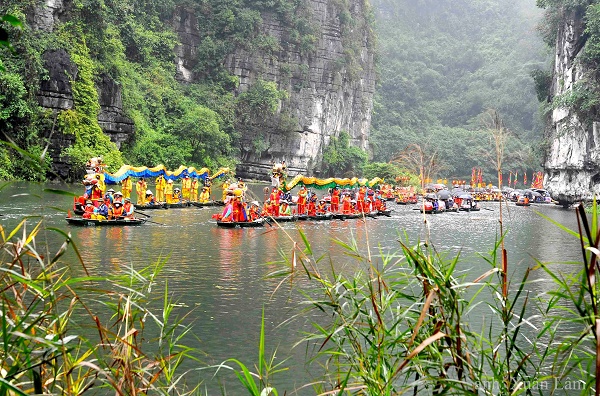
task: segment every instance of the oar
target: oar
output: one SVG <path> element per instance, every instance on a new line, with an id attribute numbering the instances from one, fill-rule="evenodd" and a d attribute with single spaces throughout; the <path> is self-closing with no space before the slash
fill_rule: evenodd
<path id="1" fill-rule="evenodd" d="M 148 218 L 151 218 L 152 216 L 146 214 L 140 211 L 134 211 L 134 213 L 142 215 Z"/>

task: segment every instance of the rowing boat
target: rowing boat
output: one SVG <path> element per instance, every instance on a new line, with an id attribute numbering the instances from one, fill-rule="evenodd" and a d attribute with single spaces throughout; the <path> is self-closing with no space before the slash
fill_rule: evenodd
<path id="1" fill-rule="evenodd" d="M 190 202 L 191 205 L 198 207 L 205 207 L 212 206 L 216 206 L 219 204 L 215 201 L 209 201 L 207 202 Z"/>
<path id="2" fill-rule="evenodd" d="M 119 226 L 140 225 L 145 223 L 146 219 L 137 218 L 133 219 L 118 219 L 106 220 L 88 219 L 77 217 L 67 217 L 66 219 L 68 223 L 72 225 L 85 226 Z"/>
<path id="3" fill-rule="evenodd" d="M 298 220 L 322 221 L 331 220 L 333 217 L 333 213 L 325 213 L 323 214 L 317 214 L 313 216 L 305 215 L 300 215 L 298 216 Z"/>
<path id="4" fill-rule="evenodd" d="M 185 201 L 181 202 L 173 203 L 166 203 L 166 208 L 170 209 L 177 208 L 184 208 L 190 206 L 189 202 Z"/>
<path id="5" fill-rule="evenodd" d="M 391 209 L 387 209 L 383 210 L 379 210 L 377 211 L 377 215 L 382 215 L 384 216 L 391 217 Z"/>
<path id="6" fill-rule="evenodd" d="M 290 215 L 288 216 L 267 216 L 265 217 L 267 221 L 284 222 L 291 222 L 299 220 L 297 215 Z"/>
<path id="7" fill-rule="evenodd" d="M 153 204 L 148 204 L 140 205 L 136 204 L 134 205 L 135 209 L 141 210 L 158 209 L 166 209 L 166 203 L 157 203 Z"/>
<path id="8" fill-rule="evenodd" d="M 228 228 L 235 228 L 239 227 L 243 228 L 250 227 L 260 227 L 264 226 L 265 220 L 264 218 L 260 218 L 258 219 L 253 221 L 231 222 L 218 221 L 216 222 L 218 226 Z"/>

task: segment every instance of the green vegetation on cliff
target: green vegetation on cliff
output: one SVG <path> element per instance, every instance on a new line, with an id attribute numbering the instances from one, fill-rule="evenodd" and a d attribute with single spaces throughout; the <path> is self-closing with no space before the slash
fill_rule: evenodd
<path id="1" fill-rule="evenodd" d="M 294 46 L 305 52 L 313 51 L 316 38 L 306 0 L 249 1 L 195 0 L 149 0 L 141 1 L 79 0 L 65 4 L 57 22 L 42 21 L 43 7 L 32 1 L 7 0 L 0 7 L 0 13 L 9 12 L 24 21 L 22 29 L 2 25 L 14 43 L 15 51 L 0 47 L 0 57 L 4 71 L 0 76 L 0 140 L 11 140 L 18 146 L 31 152 L 42 152 L 48 142 L 45 138 L 64 134 L 75 140 L 71 147 L 64 147 L 60 159 L 76 170 L 91 156 L 102 155 L 113 170 L 122 160 L 136 164 L 151 165 L 162 163 L 172 168 L 183 164 L 216 168 L 233 165 L 238 153 L 243 126 L 250 126 L 239 118 L 247 114 L 261 115 L 261 104 L 256 101 L 249 103 L 246 95 L 236 96 L 238 80 L 223 67 L 225 57 L 238 47 L 275 53 L 279 50 L 277 40 L 261 33 L 262 13 L 271 12 L 291 29 L 285 45 Z M 44 53 L 61 49 L 66 50 L 77 70 L 69 79 L 72 87 L 74 105 L 72 109 L 60 109 L 56 115 L 39 107 L 37 96 L 41 82 L 48 79 L 48 73 L 44 66 Z M 99 113 L 98 90 L 103 78 L 115 81 L 121 90 L 124 115 L 134 122 L 135 132 L 119 149 L 101 132 L 97 119 Z M 179 43 L 174 21 L 183 9 L 191 11 L 198 19 L 199 35 L 202 39 L 198 49 L 193 83 L 183 83 L 177 80 L 174 50 Z M 11 148 L 0 148 L 0 178 L 42 179 L 48 167 L 31 169 L 24 166 L 19 153 Z M 275 87 L 274 99 L 284 98 L 286 94 Z"/>

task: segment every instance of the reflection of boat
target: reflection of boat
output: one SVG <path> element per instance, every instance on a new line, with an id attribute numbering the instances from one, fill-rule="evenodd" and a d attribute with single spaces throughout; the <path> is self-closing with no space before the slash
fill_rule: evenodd
<path id="1" fill-rule="evenodd" d="M 389 217 L 391 217 L 391 209 L 388 209 L 384 210 L 379 210 L 377 211 L 377 215 L 381 215 Z"/>
<path id="2" fill-rule="evenodd" d="M 218 221 L 216 222 L 218 226 L 228 228 L 234 228 L 239 227 L 243 228 L 250 227 L 260 227 L 264 226 L 265 220 L 264 218 L 261 218 L 253 221 L 237 222 L 230 222 Z"/>
<path id="3" fill-rule="evenodd" d="M 166 209 L 166 203 L 158 203 L 154 204 L 134 205 L 135 209 L 141 210 L 156 209 Z"/>
<path id="4" fill-rule="evenodd" d="M 185 201 L 181 202 L 173 203 L 166 203 L 166 208 L 170 209 L 177 208 L 183 208 L 188 207 L 190 206 L 189 202 Z"/>
<path id="5" fill-rule="evenodd" d="M 138 219 L 140 218 L 132 219 L 124 219 L 104 220 L 88 219 L 77 217 L 78 218 L 70 217 L 65 218 L 69 224 L 83 226 L 119 226 L 136 225 L 140 225 L 146 222 L 146 219 Z"/>

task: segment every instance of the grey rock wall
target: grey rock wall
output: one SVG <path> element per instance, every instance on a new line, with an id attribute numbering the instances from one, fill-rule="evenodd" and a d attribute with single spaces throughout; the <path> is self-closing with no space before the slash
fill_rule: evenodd
<path id="1" fill-rule="evenodd" d="M 278 40 L 281 49 L 275 54 L 239 49 L 226 58 L 225 65 L 240 81 L 239 92 L 244 92 L 259 79 L 276 82 L 279 88 L 287 91 L 290 97 L 281 103 L 277 114 L 261 126 L 260 136 L 248 134 L 242 137 L 241 152 L 241 162 L 236 172 L 243 178 L 268 179 L 272 161 L 286 160 L 289 174 L 318 174 L 323 152 L 332 137 L 338 137 L 341 131 L 350 133 L 352 144 L 367 150 L 375 84 L 374 47 L 368 31 L 360 32 L 360 50 L 356 55 L 359 59 L 360 70 L 353 76 L 344 61 L 346 47 L 342 35 L 338 9 L 333 0 L 309 0 L 312 16 L 311 21 L 320 33 L 316 46 L 316 53 L 302 54 L 297 48 L 286 43 L 287 30 L 274 15 L 263 14 L 262 32 Z M 195 18 L 187 9 L 180 9 L 174 19 L 181 43 L 176 50 L 176 62 L 181 80 L 192 81 L 195 49 L 201 39 L 194 27 Z M 358 19 L 367 17 L 363 0 L 351 0 L 351 14 Z M 288 119 L 288 129 L 282 132 L 273 120 L 278 120 L 282 115 Z M 263 152 L 256 152 L 253 143 L 259 137 L 267 147 Z"/>
<path id="2" fill-rule="evenodd" d="M 71 61 L 70 56 L 66 50 L 52 50 L 46 52 L 43 57 L 45 67 L 48 72 L 48 78 L 41 82 L 37 96 L 40 106 L 56 113 L 65 110 L 72 109 L 74 105 L 71 82 L 77 79 L 77 66 Z M 98 76 L 97 89 L 99 98 L 100 112 L 98 116 L 98 123 L 102 129 L 119 148 L 134 132 L 134 122 L 125 116 L 122 106 L 121 86 L 107 75 Z M 66 14 L 69 1 L 57 0 L 47 0 L 37 5 L 28 16 L 28 21 L 34 29 L 42 31 L 53 31 L 60 18 Z M 55 127 L 54 131 L 46 131 L 46 137 L 50 137 L 52 142 L 50 152 L 53 157 L 56 171 L 62 176 L 66 175 L 64 159 L 59 157 L 62 148 L 70 146 L 73 142 L 73 137 L 62 135 Z"/>
<path id="3" fill-rule="evenodd" d="M 570 107 L 558 107 L 551 112 L 545 134 L 548 145 L 544 166 L 545 170 L 544 186 L 549 190 L 554 198 L 566 205 L 582 199 L 587 200 L 600 193 L 600 141 L 599 120 L 589 119 L 589 114 L 584 118 Z M 580 9 L 566 16 L 557 36 L 555 62 L 551 92 L 552 98 L 571 92 L 576 83 L 584 83 L 588 72 L 580 60 L 586 39 L 585 34 L 584 10 Z"/>

